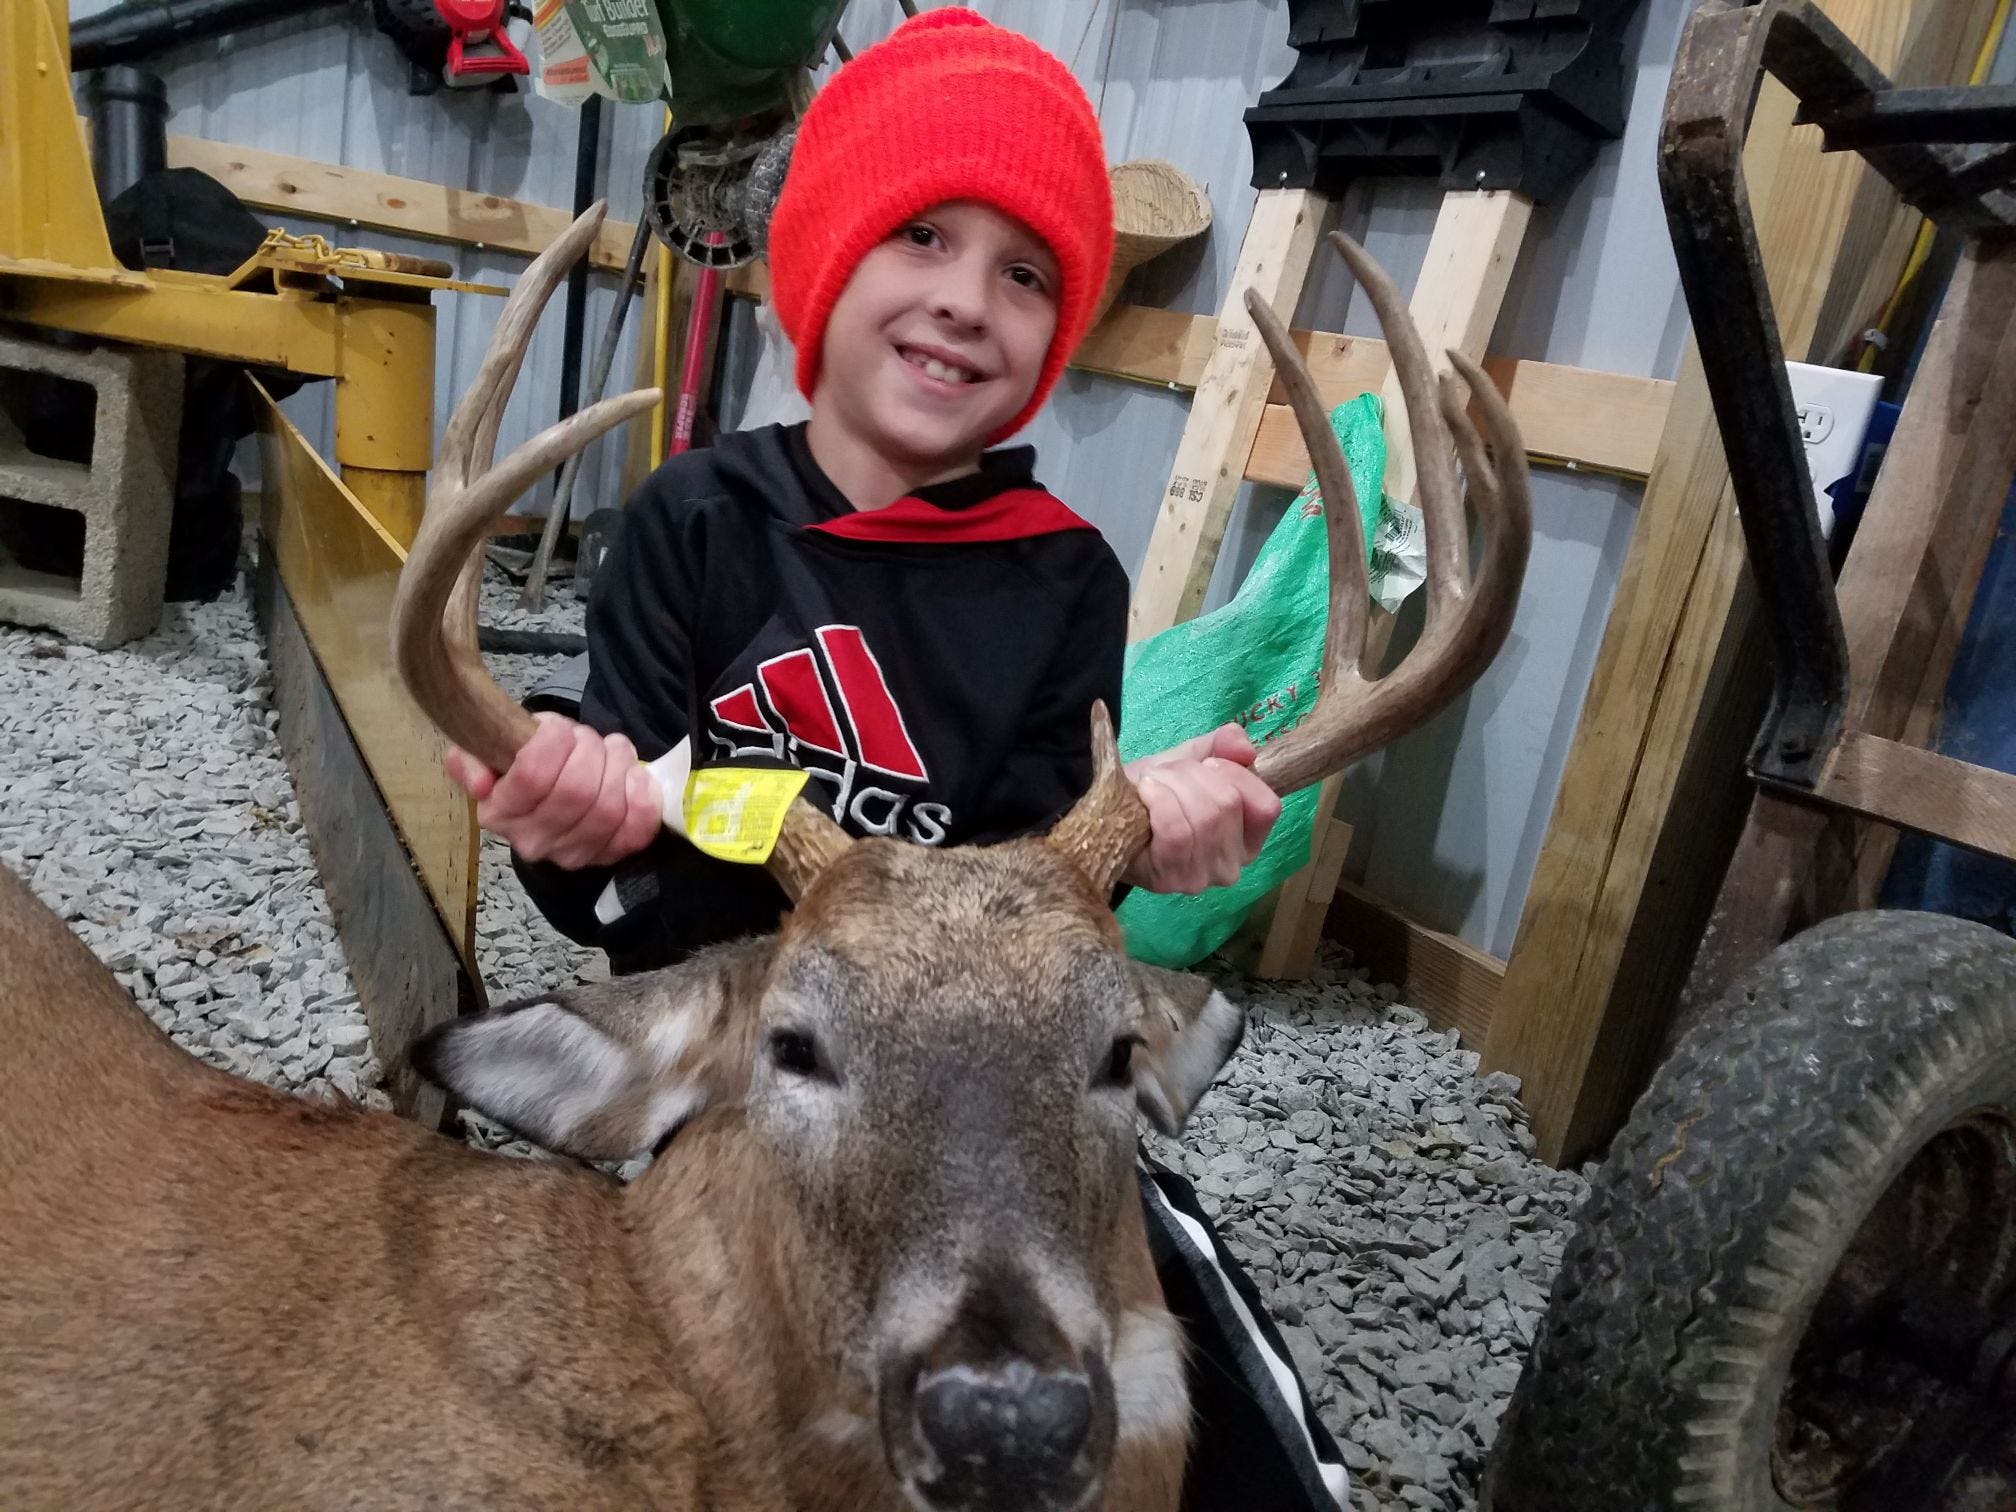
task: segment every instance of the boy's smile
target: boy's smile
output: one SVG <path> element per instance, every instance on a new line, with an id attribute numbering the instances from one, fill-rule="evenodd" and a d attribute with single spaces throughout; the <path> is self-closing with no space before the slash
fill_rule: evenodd
<path id="1" fill-rule="evenodd" d="M 955 389 L 969 383 L 983 381 L 988 375 L 959 354 L 937 346 L 917 345 L 899 345 L 898 353 L 908 363 L 936 384 Z"/>
<path id="2" fill-rule="evenodd" d="M 837 300 L 826 326 L 808 439 L 816 459 L 857 507 L 878 508 L 913 488 L 972 470 L 989 440 L 1025 406 L 1040 375 L 1056 328 L 1059 276 L 1056 260 L 1042 240 L 1021 222 L 985 204 L 963 201 L 936 206 L 908 222 L 863 257 Z"/>

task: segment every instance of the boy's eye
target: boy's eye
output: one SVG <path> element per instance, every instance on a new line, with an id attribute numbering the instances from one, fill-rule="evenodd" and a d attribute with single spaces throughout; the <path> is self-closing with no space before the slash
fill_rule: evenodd
<path id="1" fill-rule="evenodd" d="M 935 244 L 937 240 L 937 234 L 934 228 L 924 223 L 913 223 L 903 228 L 900 234 L 913 245 L 928 246 Z"/>
<path id="2" fill-rule="evenodd" d="M 1009 270 L 1009 276 L 1022 287 L 1041 292 L 1046 287 L 1043 275 L 1036 269 L 1027 265 L 1016 265 Z"/>

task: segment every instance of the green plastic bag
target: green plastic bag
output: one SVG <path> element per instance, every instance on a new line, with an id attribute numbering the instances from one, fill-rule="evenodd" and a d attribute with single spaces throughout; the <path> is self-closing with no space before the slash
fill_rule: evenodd
<path id="1" fill-rule="evenodd" d="M 1233 720 L 1259 745 L 1290 728 L 1313 707 L 1327 621 L 1329 572 L 1322 496 L 1312 475 L 1259 552 L 1243 585 L 1229 604 L 1130 646 L 1123 674 L 1121 755 L 1127 761 L 1150 755 Z M 1289 797 L 1264 847 L 1236 884 L 1192 896 L 1132 891 L 1117 912 L 1130 955 L 1152 964 L 1182 968 L 1203 959 L 1231 937 L 1257 902 L 1308 861 L 1318 790 L 1314 786 Z M 1350 470 L 1374 575 L 1375 598 L 1397 603 L 1381 575 L 1408 576 L 1392 547 L 1412 534 L 1411 509 L 1382 497 L 1385 457 L 1382 401 L 1369 391 L 1333 410 L 1330 418 Z"/>

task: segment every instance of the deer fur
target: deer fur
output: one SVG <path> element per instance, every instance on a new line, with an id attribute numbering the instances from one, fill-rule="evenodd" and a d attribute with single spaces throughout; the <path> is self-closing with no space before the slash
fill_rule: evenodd
<path id="1" fill-rule="evenodd" d="M 862 1509 L 1098 1506 L 1125 1512 L 1175 1507 L 1190 1429 L 1178 1330 L 1161 1303 L 1132 1176 L 1135 1108 L 1174 1128 L 1237 1043 L 1240 1015 L 1200 981 L 1127 963 L 1111 916 L 1076 867 L 1035 841 L 947 852 L 862 841 L 836 861 L 777 935 L 726 946 L 667 971 L 583 988 L 451 1024 L 422 1043 L 417 1062 L 454 1091 L 559 1149 L 594 1159 L 630 1155 L 684 1126 L 644 1174 L 626 1186 L 584 1165 L 485 1155 L 393 1116 L 291 1097 L 208 1068 L 171 1043 L 63 925 L 0 867 L 0 1034 L 12 1076 L 0 1109 L 0 1481 L 9 1512 L 147 1508 L 469 1508 Z M 883 1392 L 896 1361 L 960 1350 L 994 1325 L 1076 1358 L 1107 1385 L 1103 1454 L 1076 1500 L 1017 1500 L 1011 1488 L 931 1500 Z M 807 1079 L 774 1063 L 780 1030 L 810 1039 L 838 1080 Z M 1121 1043 L 1132 1048 L 1119 1086 L 1106 1081 Z"/>

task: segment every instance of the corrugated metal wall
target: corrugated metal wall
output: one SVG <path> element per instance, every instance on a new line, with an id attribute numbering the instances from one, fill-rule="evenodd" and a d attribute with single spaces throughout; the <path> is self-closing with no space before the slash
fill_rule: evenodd
<path id="1" fill-rule="evenodd" d="M 1638 489 L 1611 479 L 1536 472 L 1536 537 L 1526 596 L 1506 650 L 1465 701 L 1354 774 L 1345 808 L 1359 830 L 1349 869 L 1377 893 L 1499 955 L 1509 950 L 1634 516 Z M 168 61 L 173 131 L 565 206 L 571 201 L 577 113 L 525 95 L 407 95 L 404 60 L 360 19 L 280 24 L 221 43 L 196 44 Z M 1207 186 L 1216 222 L 1208 239 L 1136 274 L 1125 297 L 1198 313 L 1216 310 L 1253 200 L 1243 109 L 1289 67 L 1284 0 L 979 0 L 984 14 L 1027 33 L 1071 64 L 1100 111 L 1109 158 L 1165 157 Z M 1636 75 L 1630 125 L 1564 202 L 1541 209 L 1512 282 L 1492 351 L 1633 374 L 1673 375 L 1686 331 L 1653 175 L 1653 143 L 1670 60 L 1692 0 L 1647 0 L 1626 41 Z M 1024 438 L 1039 446 L 1043 480 L 1104 530 L 1129 569 L 1138 567 L 1188 407 L 1186 397 L 1112 379 L 1071 374 Z M 1417 272 L 1440 198 L 1431 187 L 1394 181 L 1355 185 L 1338 219 L 1407 285 Z M 658 130 L 655 108 L 606 109 L 603 188 L 617 217 L 636 215 L 642 160 Z M 455 295 L 442 301 L 437 414 L 442 417 L 479 356 L 500 301 Z M 734 404 L 744 424 L 799 414 L 780 338 L 741 341 L 749 388 Z M 558 307 L 539 332 L 505 430 L 506 442 L 552 417 L 561 343 Z M 1286 499 L 1278 490 L 1249 490 L 1238 509 L 1211 601 L 1228 596 Z M 1306 293 L 1296 323 L 1371 334 L 1377 328 L 1338 272 L 1326 266 Z M 895 0 L 853 0 L 841 29 L 856 49 L 883 35 L 901 16 Z M 606 446 L 575 506 L 616 502 L 617 448 Z M 456 259 L 463 278 L 508 282 L 521 260 L 469 251 Z M 312 438 L 327 446 L 326 395 L 309 389 L 289 404 Z M 440 256 L 439 246 L 303 223 L 298 227 Z M 611 281 L 598 275 L 588 317 L 588 355 L 607 312 Z M 631 372 L 628 335 L 614 372 Z M 77 16 L 104 7 L 80 0 Z"/>

